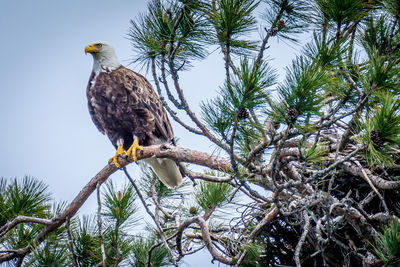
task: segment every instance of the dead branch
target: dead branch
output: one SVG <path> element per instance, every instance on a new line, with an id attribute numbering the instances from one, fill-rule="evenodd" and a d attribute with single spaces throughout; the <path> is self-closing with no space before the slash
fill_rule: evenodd
<path id="1" fill-rule="evenodd" d="M 98 206 L 97 214 L 97 218 L 99 234 L 99 239 L 102 257 L 102 259 L 101 266 L 106 267 L 107 265 L 106 260 L 106 256 L 104 244 L 103 239 L 102 223 L 101 214 L 101 207 L 100 188 L 101 186 L 99 182 L 96 186 L 97 190 L 97 195 L 96 193 Z"/>
<path id="2" fill-rule="evenodd" d="M 371 180 L 368 176 L 368 175 L 365 170 L 358 161 L 355 161 L 356 165 L 360 168 L 363 175 L 363 177 L 367 182 L 376 194 L 379 197 L 386 212 L 389 214 L 389 210 L 385 201 L 383 197 L 376 188 L 373 184 Z"/>
<path id="3" fill-rule="evenodd" d="M 386 190 L 390 190 L 399 189 L 400 187 L 400 182 L 398 181 L 389 181 L 382 178 L 378 176 L 371 174 L 369 170 L 365 170 L 368 175 L 369 178 L 373 184 L 375 186 L 380 189 Z M 341 163 L 341 167 L 347 172 L 353 175 L 364 179 L 364 175 L 361 168 L 359 167 L 355 164 L 348 161 Z"/>
<path id="4" fill-rule="evenodd" d="M 219 261 L 226 264 L 232 264 L 233 262 L 233 258 L 229 257 L 226 256 L 219 252 L 218 250 L 212 242 L 210 235 L 210 232 L 207 224 L 205 220 L 200 216 L 196 216 L 188 219 L 183 222 L 177 230 L 177 235 L 176 239 L 177 245 L 177 250 L 180 256 L 183 256 L 182 245 L 181 246 L 182 236 L 184 229 L 193 223 L 197 223 L 200 226 L 203 240 L 207 248 L 213 257 Z"/>
<path id="5" fill-rule="evenodd" d="M 167 217 L 172 219 L 173 218 L 174 218 L 172 214 L 164 209 L 159 202 L 156 196 L 156 192 L 155 183 L 157 178 L 155 177 L 153 177 L 151 183 L 151 194 L 150 194 L 153 201 L 158 209 L 159 210 Z"/>
<path id="6" fill-rule="evenodd" d="M 191 171 L 187 169 L 185 170 L 185 174 L 189 177 L 193 179 L 199 179 L 207 181 L 212 182 L 222 183 L 229 182 L 233 179 L 231 176 L 219 177 L 205 174 Z"/>
<path id="7" fill-rule="evenodd" d="M 303 215 L 305 222 L 303 229 L 303 231 L 297 245 L 296 244 L 295 255 L 295 262 L 297 267 L 301 267 L 300 258 L 300 253 L 303 245 L 308 233 L 310 226 L 310 219 L 308 215 L 307 211 L 303 211 Z"/>
<path id="8" fill-rule="evenodd" d="M 49 225 L 53 223 L 53 221 L 52 220 L 39 218 L 26 216 L 22 215 L 18 215 L 13 221 L 7 223 L 2 227 L 0 229 L 0 238 L 1 238 L 8 232 L 21 223 L 36 223 L 40 224 Z"/>

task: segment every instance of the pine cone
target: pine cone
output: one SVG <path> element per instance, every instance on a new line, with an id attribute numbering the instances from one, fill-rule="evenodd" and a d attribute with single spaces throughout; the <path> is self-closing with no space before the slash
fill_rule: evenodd
<path id="1" fill-rule="evenodd" d="M 277 22 L 277 26 L 279 30 L 285 27 L 285 23 L 284 20 L 280 20 Z"/>
<path id="2" fill-rule="evenodd" d="M 272 27 L 269 31 L 269 32 L 271 36 L 275 36 L 277 33 L 278 32 L 277 29 L 273 28 Z"/>
<path id="3" fill-rule="evenodd" d="M 197 213 L 197 208 L 193 206 L 191 208 L 190 206 L 189 213 L 192 215 L 196 215 Z"/>
<path id="4" fill-rule="evenodd" d="M 249 116 L 249 115 L 248 111 L 244 108 L 241 109 L 237 111 L 237 116 L 239 120 L 247 119 Z"/>
<path id="5" fill-rule="evenodd" d="M 297 118 L 299 116 L 299 112 L 295 109 L 289 109 L 286 115 L 287 115 L 288 119 L 292 122 L 294 122 Z"/>
<path id="6" fill-rule="evenodd" d="M 384 142 L 384 140 L 381 136 L 379 132 L 376 130 L 371 130 L 370 133 L 370 137 L 374 145 L 374 146 L 378 148 L 382 146 Z"/>

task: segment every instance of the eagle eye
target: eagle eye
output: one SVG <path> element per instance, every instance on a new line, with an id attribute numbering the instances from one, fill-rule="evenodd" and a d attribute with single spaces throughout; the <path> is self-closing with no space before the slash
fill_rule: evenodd
<path id="1" fill-rule="evenodd" d="M 102 48 L 102 44 L 100 43 L 98 43 L 94 45 L 97 46 L 95 47 Z"/>

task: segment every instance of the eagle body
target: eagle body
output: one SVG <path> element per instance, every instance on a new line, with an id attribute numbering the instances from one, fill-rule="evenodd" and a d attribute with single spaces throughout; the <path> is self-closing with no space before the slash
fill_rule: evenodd
<path id="1" fill-rule="evenodd" d="M 97 75 L 92 71 L 87 88 L 88 105 L 90 114 L 94 123 L 100 132 L 107 135 L 116 148 L 119 139 L 123 139 L 123 147 L 126 151 L 133 142 L 133 137 L 136 136 L 140 144 L 146 146 L 156 144 L 160 142 L 168 142 L 174 144 L 172 128 L 165 111 L 157 95 L 148 81 L 141 75 L 120 65 L 117 69 L 107 72 L 102 72 Z"/>
<path id="2" fill-rule="evenodd" d="M 94 123 L 100 132 L 108 136 L 111 142 L 116 148 L 120 146 L 127 151 L 136 138 L 140 144 L 145 146 L 163 143 L 174 144 L 173 132 L 165 110 L 155 91 L 145 77 L 119 64 L 113 48 L 108 44 L 104 42 L 98 42 L 85 48 L 85 52 L 92 53 L 94 60 L 93 69 L 89 79 L 86 92 L 87 94 L 89 112 Z M 171 188 L 178 186 L 182 182 L 182 177 L 177 165 L 173 160 L 167 159 L 150 158 L 145 161 L 151 165 L 156 174 L 164 184 Z"/>

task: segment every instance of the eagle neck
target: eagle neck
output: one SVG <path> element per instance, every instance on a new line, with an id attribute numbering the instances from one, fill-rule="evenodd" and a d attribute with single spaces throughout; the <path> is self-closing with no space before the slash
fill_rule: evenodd
<path id="1" fill-rule="evenodd" d="M 121 66 L 115 54 L 101 55 L 100 54 L 94 56 L 93 67 L 93 71 L 97 77 L 98 73 L 104 72 L 109 72 L 118 68 Z"/>

